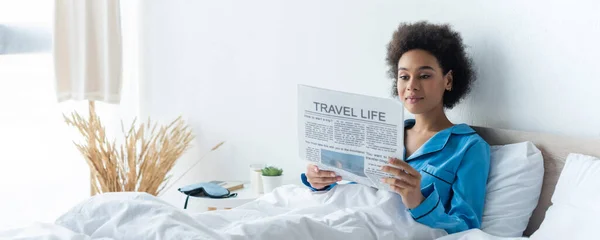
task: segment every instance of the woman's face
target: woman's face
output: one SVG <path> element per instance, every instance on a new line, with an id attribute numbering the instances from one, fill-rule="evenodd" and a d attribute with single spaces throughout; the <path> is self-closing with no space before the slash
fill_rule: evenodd
<path id="1" fill-rule="evenodd" d="M 428 52 L 420 49 L 415 49 L 404 53 L 399 60 L 398 65 L 398 71 L 397 88 L 399 99 L 404 102 L 404 106 L 411 114 L 421 114 L 426 113 L 438 107 L 443 107 L 443 95 L 446 90 L 450 90 L 452 86 L 452 78 L 451 71 L 444 75 L 442 70 L 436 58 Z"/>

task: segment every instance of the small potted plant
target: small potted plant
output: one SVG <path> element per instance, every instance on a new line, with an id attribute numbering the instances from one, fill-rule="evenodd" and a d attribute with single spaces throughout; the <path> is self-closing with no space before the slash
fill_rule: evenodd
<path id="1" fill-rule="evenodd" d="M 269 193 L 270 192 L 274 189 L 282 185 L 282 177 L 283 169 L 272 166 L 267 166 L 261 170 L 262 174 L 262 177 L 263 189 L 265 193 Z"/>

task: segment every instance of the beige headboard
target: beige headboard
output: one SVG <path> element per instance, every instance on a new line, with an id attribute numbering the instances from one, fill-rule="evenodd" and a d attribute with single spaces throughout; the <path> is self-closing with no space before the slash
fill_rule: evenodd
<path id="1" fill-rule="evenodd" d="M 544 159 L 545 172 L 541 195 L 537 207 L 534 211 L 524 235 L 529 236 L 538 229 L 545 215 L 546 211 L 551 204 L 550 200 L 553 193 L 561 171 L 564 165 L 566 157 L 570 153 L 579 153 L 593 156 L 600 157 L 600 139 L 578 138 L 569 137 L 540 133 L 518 131 L 478 127 L 473 127 L 478 133 L 483 138 L 491 145 L 501 145 L 526 141 L 530 141 L 536 145 L 541 151 Z"/>

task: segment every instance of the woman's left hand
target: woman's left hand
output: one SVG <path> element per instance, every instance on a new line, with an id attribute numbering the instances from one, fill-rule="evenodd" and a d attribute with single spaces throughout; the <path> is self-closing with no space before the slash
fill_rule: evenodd
<path id="1" fill-rule="evenodd" d="M 425 198 L 424 197 L 421 192 L 421 174 L 411 166 L 405 162 L 391 157 L 388 162 L 396 167 L 385 166 L 381 170 L 396 176 L 392 178 L 383 178 L 382 182 L 389 184 L 391 189 L 401 195 L 403 204 L 409 209 L 413 209 L 421 204 Z"/>

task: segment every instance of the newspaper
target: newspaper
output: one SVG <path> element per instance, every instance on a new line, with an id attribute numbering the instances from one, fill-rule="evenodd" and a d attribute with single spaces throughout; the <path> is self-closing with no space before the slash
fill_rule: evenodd
<path id="1" fill-rule="evenodd" d="M 402 104 L 399 100 L 374 97 L 331 90 L 302 85 L 298 85 L 298 130 L 299 152 L 300 158 L 316 165 L 321 169 L 334 171 L 344 180 L 351 181 L 381 189 L 390 190 L 388 185 L 381 182 L 382 177 L 391 177 L 393 176 L 380 170 L 385 165 L 389 165 L 388 158 L 393 157 L 401 159 L 404 151 L 403 110 Z"/>

